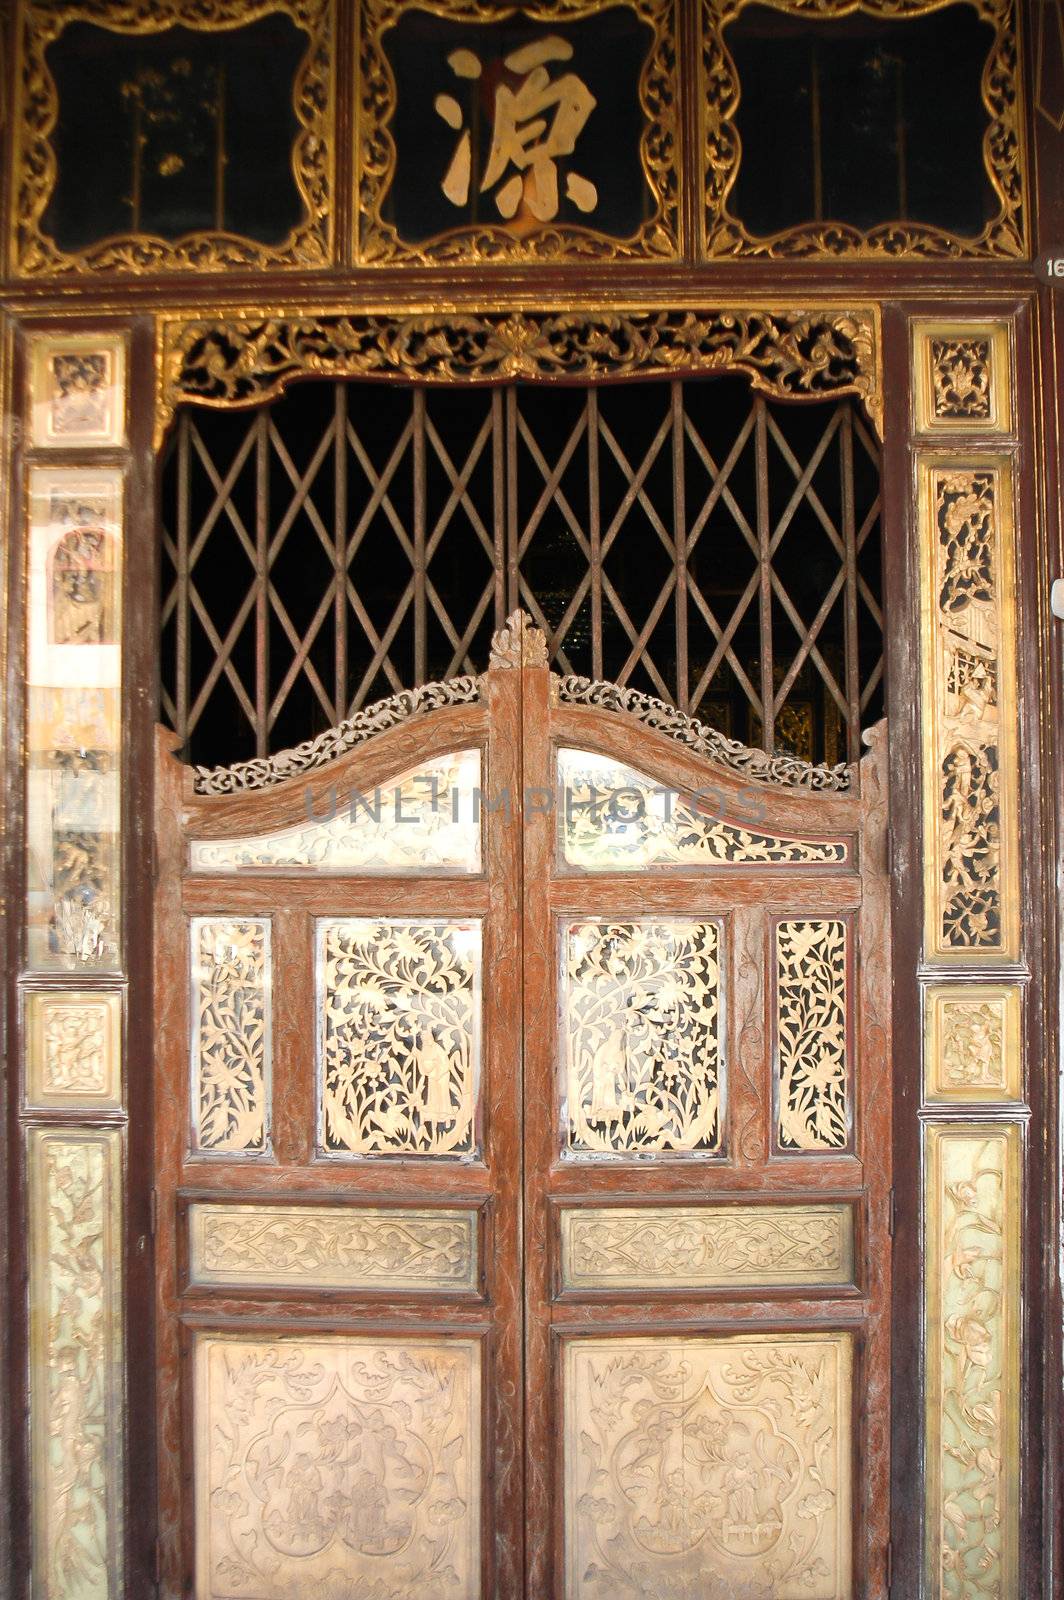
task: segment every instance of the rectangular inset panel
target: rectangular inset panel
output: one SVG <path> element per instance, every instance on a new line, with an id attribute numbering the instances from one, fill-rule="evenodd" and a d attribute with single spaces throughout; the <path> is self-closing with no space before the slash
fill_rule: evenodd
<path id="1" fill-rule="evenodd" d="M 558 753 L 559 823 L 563 861 L 586 871 L 620 871 L 666 866 L 842 865 L 849 857 L 847 841 L 777 837 L 746 825 L 742 815 L 724 821 L 708 802 L 704 811 L 678 793 L 608 756 L 563 748 Z M 717 792 L 714 803 L 719 807 L 724 798 Z"/>
<path id="2" fill-rule="evenodd" d="M 780 1151 L 792 1152 L 844 1149 L 849 1145 L 849 998 L 848 925 L 844 920 L 803 918 L 778 922 L 775 927 L 775 1041 L 777 1136 Z"/>
<path id="3" fill-rule="evenodd" d="M 851 1600 L 852 1350 L 847 1333 L 708 1337 L 660 1337 L 570 1340 L 564 1358 L 565 1538 L 565 1600 L 594 1600 L 636 1593 L 631 1576 L 639 1573 L 639 1594 L 659 1596 L 771 1595 L 787 1600 Z"/>
<path id="4" fill-rule="evenodd" d="M 420 1210 L 304 1205 L 269 1205 L 192 1204 L 189 1211 L 190 1279 L 194 1285 L 216 1285 L 414 1291 L 476 1291 L 478 1284 L 477 1212 L 470 1210 Z"/>
<path id="5" fill-rule="evenodd" d="M 197 873 L 296 868 L 323 873 L 476 873 L 481 870 L 480 751 L 473 750 L 434 759 L 367 793 L 354 792 L 340 796 L 334 789 L 322 807 L 323 815 L 311 814 L 298 825 L 260 836 L 191 842 L 190 867 Z"/>
<path id="6" fill-rule="evenodd" d="M 852 1209 L 843 1203 L 826 1205 L 601 1207 L 567 1208 L 560 1219 L 563 1290 L 632 1289 L 662 1290 L 740 1286 L 841 1286 L 854 1282 Z"/>
<path id="7" fill-rule="evenodd" d="M 30 1424 L 33 1470 L 33 1531 L 34 1591 L 50 1598 L 76 1594 L 88 1600 L 110 1600 L 122 1591 L 122 1507 L 124 1400 L 122 1370 L 122 1134 L 117 1130 L 76 1130 L 31 1129 L 28 1144 L 30 1358 Z"/>
<path id="8" fill-rule="evenodd" d="M 474 1340 L 389 1340 L 331 1337 L 257 1339 L 201 1334 L 194 1343 L 194 1453 L 197 1600 L 304 1600 L 308 1594 L 343 1597 L 447 1595 L 455 1600 L 477 1600 L 480 1594 L 481 1400 L 480 1346 Z"/>
<path id="9" fill-rule="evenodd" d="M 925 1152 L 927 1416 L 926 1420 L 928 1593 L 936 1600 L 1010 1600 L 1019 1593 L 1019 1403 L 1021 1314 L 1020 1203 L 1021 1132 L 1016 1125 L 955 1123 L 927 1127 Z"/>
<path id="10" fill-rule="evenodd" d="M 319 922 L 317 976 L 320 1086 L 319 1143 L 326 1154 L 468 1156 L 476 1152 L 475 1116 L 480 1073 L 482 928 L 478 921 L 349 918 Z"/>
<path id="11" fill-rule="evenodd" d="M 928 958 L 959 961 L 1010 960 L 1019 955 L 1018 814 L 1015 740 L 1018 714 L 1015 681 L 1012 474 L 1008 458 L 937 458 L 921 465 L 920 519 L 922 544 L 923 728 L 925 804 L 925 953 Z"/>
<path id="12" fill-rule="evenodd" d="M 270 1152 L 271 1031 L 271 925 L 269 919 L 220 917 L 191 918 L 190 927 L 192 1036 L 191 1045 L 191 1087 L 192 1149 L 199 1154 L 226 1156 L 264 1156 Z"/>
<path id="13" fill-rule="evenodd" d="M 33 446 L 71 448 L 123 446 L 126 428 L 125 375 L 126 346 L 123 337 L 104 334 L 48 335 L 31 338 L 29 349 L 31 437 Z"/>
<path id="14" fill-rule="evenodd" d="M 94 1110 L 120 1110 L 122 1102 L 121 1056 L 122 997 L 119 991 L 31 990 L 25 991 L 26 1097 L 30 1106 L 79 1106 Z"/>
<path id="15" fill-rule="evenodd" d="M 1020 1024 L 1022 994 L 1018 985 L 958 984 L 929 985 L 925 992 L 924 1082 L 926 1099 L 931 1102 L 1016 1101 L 1022 1097 L 1023 1081 Z"/>
<path id="16" fill-rule="evenodd" d="M 31 969 L 117 969 L 120 964 L 120 618 L 122 475 L 118 470 L 34 469 L 29 478 L 27 717 L 27 829 L 28 961 Z"/>
<path id="17" fill-rule="evenodd" d="M 607 1155 L 650 1152 L 693 1153 L 719 1151 L 722 1143 L 722 1101 L 720 932 L 716 922 L 677 920 L 667 922 L 587 920 L 567 924 L 562 933 L 561 1020 L 565 1080 L 563 1118 L 568 1152 Z"/>
<path id="18" fill-rule="evenodd" d="M 1012 426 L 1012 378 L 1008 324 L 965 321 L 936 322 L 917 319 L 913 323 L 916 414 L 916 430 L 921 433 L 1009 433 Z"/>

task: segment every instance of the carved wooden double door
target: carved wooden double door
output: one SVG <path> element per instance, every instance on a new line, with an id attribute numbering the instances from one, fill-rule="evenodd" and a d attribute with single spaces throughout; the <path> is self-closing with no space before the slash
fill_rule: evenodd
<path id="1" fill-rule="evenodd" d="M 547 672 L 532 631 L 504 631 L 486 676 L 414 693 L 279 759 L 195 777 L 161 746 L 158 799 L 156 1172 L 162 1593 L 206 1600 L 642 1600 L 882 1596 L 886 1590 L 889 1360 L 889 944 L 883 859 L 882 727 L 851 784 L 729 745 L 654 703 Z"/>

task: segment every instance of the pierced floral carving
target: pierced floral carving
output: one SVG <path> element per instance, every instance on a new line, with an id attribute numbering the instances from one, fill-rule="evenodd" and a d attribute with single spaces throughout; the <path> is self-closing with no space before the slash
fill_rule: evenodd
<path id="1" fill-rule="evenodd" d="M 559 805 L 561 841 L 565 862 L 586 870 L 611 871 L 658 866 L 702 865 L 841 864 L 849 858 L 848 846 L 844 840 L 805 840 L 780 837 L 716 816 L 708 803 L 703 812 L 696 803 L 611 758 L 588 752 L 562 749 L 558 754 Z M 763 814 L 758 798 L 743 803 L 754 818 Z M 714 790 L 716 805 L 722 804 L 722 796 Z"/>
<path id="2" fill-rule="evenodd" d="M 848 1083 L 848 991 L 847 924 L 841 920 L 802 919 L 777 923 L 775 933 L 776 971 L 775 1026 L 776 1030 L 778 1137 L 780 1149 L 788 1151 L 813 1151 L 844 1148 L 849 1144 Z"/>
<path id="3" fill-rule="evenodd" d="M 566 1083 L 567 1146 L 571 1152 L 610 1154 L 633 1152 L 711 1152 L 721 1148 L 720 1105 L 723 1073 L 721 1059 L 719 933 L 715 922 L 632 923 L 588 921 L 569 925 L 564 934 L 562 1013 Z"/>
<path id="4" fill-rule="evenodd" d="M 984 419 L 990 420 L 993 414 L 991 400 L 991 341 L 987 339 L 947 339 L 931 337 L 930 343 L 933 383 L 933 413 L 936 421 Z"/>
<path id="5" fill-rule="evenodd" d="M 322 922 L 319 932 L 318 1008 L 321 1033 L 321 1146 L 328 1155 L 473 1155 L 476 1148 L 475 1109 L 479 1076 L 481 981 L 481 929 L 479 923 L 367 918 Z"/>
<path id="6" fill-rule="evenodd" d="M 566 1600 L 605 1600 L 612 1594 L 651 1600 L 680 1595 L 809 1595 L 812 1600 L 833 1600 L 850 1593 L 851 1353 L 847 1334 L 670 1339 L 666 1338 L 573 1339 L 565 1352 Z"/>
<path id="7" fill-rule="evenodd" d="M 851 788 L 851 770 L 845 763 L 827 767 L 780 754 L 770 754 L 726 737 L 718 731 L 661 700 L 634 689 L 572 675 L 552 677 L 552 684 L 558 703 L 589 706 L 623 713 L 728 769 L 756 781 L 813 791 L 846 792 Z"/>
<path id="8" fill-rule="evenodd" d="M 218 918 L 192 919 L 192 1110 L 194 1148 L 202 1155 L 265 1155 L 269 1150 L 271 951 L 270 920 Z"/>
<path id="9" fill-rule="evenodd" d="M 481 696 L 480 680 L 470 675 L 442 682 L 435 682 L 406 690 L 375 703 L 310 740 L 274 755 L 224 767 L 194 769 L 194 791 L 199 794 L 227 794 L 265 789 L 326 766 L 344 754 L 379 733 L 440 708 L 477 703 Z"/>
<path id="10" fill-rule="evenodd" d="M 878 432 L 882 431 L 878 316 L 873 308 L 776 311 L 739 307 L 714 310 L 548 314 L 525 312 L 384 317 L 330 311 L 299 318 L 265 310 L 255 315 L 235 313 L 210 319 L 161 318 L 156 440 L 160 443 L 177 405 L 189 401 L 224 407 L 251 405 L 279 395 L 293 378 L 308 374 L 325 377 L 386 376 L 432 382 L 529 380 L 565 377 L 598 381 L 645 372 L 675 377 L 687 372 L 742 371 L 758 390 L 782 397 L 820 399 L 853 393 L 866 402 Z"/>
<path id="11" fill-rule="evenodd" d="M 195 1480 L 197 1545 L 196 1593 L 204 1600 L 228 1600 L 241 1593 L 262 1600 L 302 1600 L 310 1591 L 330 1600 L 377 1596 L 405 1600 L 444 1594 L 474 1600 L 480 1595 L 480 1352 L 473 1340 L 310 1338 L 254 1342 L 229 1336 L 200 1335 L 195 1343 Z"/>

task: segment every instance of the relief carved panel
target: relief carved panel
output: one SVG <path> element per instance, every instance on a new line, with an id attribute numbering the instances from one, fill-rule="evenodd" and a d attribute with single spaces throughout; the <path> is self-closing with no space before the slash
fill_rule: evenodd
<path id="1" fill-rule="evenodd" d="M 916 432 L 932 434 L 1008 433 L 1012 427 L 1012 367 L 1009 325 L 1003 322 L 913 320 L 915 419 Z"/>
<path id="2" fill-rule="evenodd" d="M 841 920 L 800 919 L 778 922 L 775 929 L 775 1020 L 777 1071 L 777 1137 L 781 1151 L 819 1151 L 846 1148 L 849 1142 L 849 1017 L 848 924 Z"/>
<path id="3" fill-rule="evenodd" d="M 566 1600 L 604 1600 L 620 1595 L 656 1600 L 677 1596 L 774 1596 L 781 1600 L 848 1600 L 851 1595 L 851 1421 L 852 1351 L 847 1334 L 825 1333 L 815 1336 L 782 1334 L 733 1338 L 625 1338 L 570 1341 L 564 1354 Z"/>
<path id="4" fill-rule="evenodd" d="M 271 925 L 268 918 L 193 918 L 190 925 L 192 1017 L 191 1081 L 193 1149 L 200 1154 L 261 1156 L 269 1153 L 271 1054 Z"/>
<path id="5" fill-rule="evenodd" d="M 1017 985 L 957 984 L 930 986 L 925 993 L 924 1081 L 927 1100 L 964 1103 L 974 1101 L 1018 1100 L 1022 1096 L 1021 993 Z"/>
<path id="6" fill-rule="evenodd" d="M 101 1110 L 120 1109 L 122 1101 L 121 1062 L 122 997 L 118 991 L 30 990 L 25 995 L 25 1031 L 27 1048 L 26 1095 L 30 1106 L 81 1106 Z"/>
<path id="7" fill-rule="evenodd" d="M 463 1339 L 387 1341 L 358 1338 L 259 1339 L 200 1334 L 194 1348 L 194 1455 L 197 1600 L 302 1600 L 310 1593 L 327 1600 L 427 1600 L 431 1596 L 478 1600 L 480 1593 L 480 1345 Z"/>

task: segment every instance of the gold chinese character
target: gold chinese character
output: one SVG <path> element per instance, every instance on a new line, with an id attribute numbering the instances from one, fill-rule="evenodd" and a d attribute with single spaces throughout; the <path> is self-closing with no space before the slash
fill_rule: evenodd
<path id="1" fill-rule="evenodd" d="M 515 216 L 523 200 L 532 216 L 543 223 L 556 217 L 559 204 L 557 158 L 573 154 L 580 134 L 597 102 L 578 75 L 569 72 L 552 82 L 547 63 L 570 60 L 573 46 L 559 36 L 551 36 L 513 51 L 503 62 L 507 70 L 523 80 L 515 90 L 501 83 L 496 90 L 491 149 L 479 192 L 486 193 L 499 183 L 494 198 L 499 214 L 508 220 Z M 443 94 L 436 97 L 435 110 L 461 136 L 442 184 L 444 195 L 457 207 L 468 203 L 472 165 L 470 130 L 462 128 L 462 109 L 454 96 Z M 595 184 L 573 171 L 565 179 L 565 194 L 581 212 L 591 212 L 599 201 Z M 457 77 L 476 81 L 482 74 L 482 63 L 473 52 L 459 48 L 448 57 L 448 65 Z M 516 169 L 504 183 L 500 181 L 511 167 Z"/>

